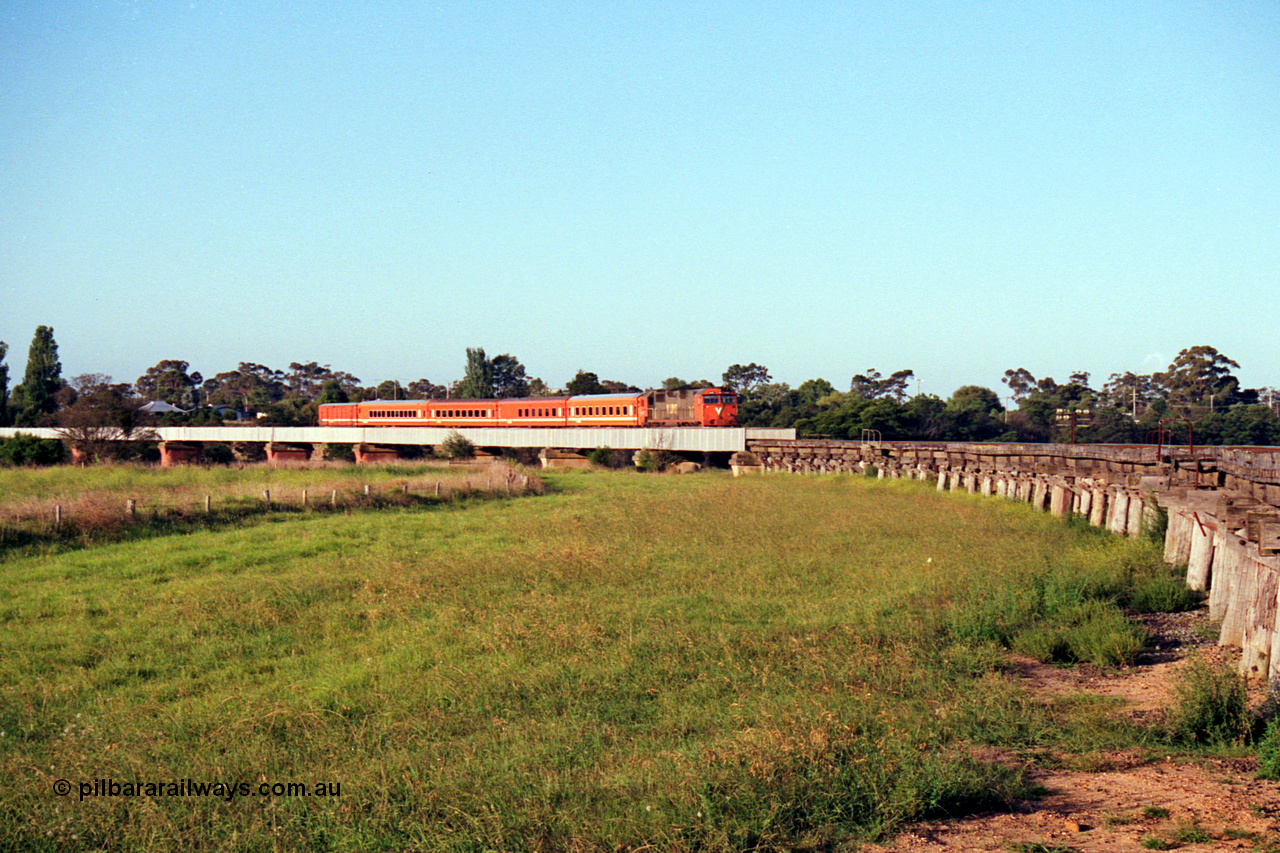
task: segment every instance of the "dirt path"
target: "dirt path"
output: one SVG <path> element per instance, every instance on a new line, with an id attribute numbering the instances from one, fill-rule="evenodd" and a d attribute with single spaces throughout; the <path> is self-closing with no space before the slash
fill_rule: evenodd
<path id="1" fill-rule="evenodd" d="M 1192 760 L 1137 751 L 1091 757 L 1087 770 L 1035 770 L 1030 778 L 1049 792 L 1040 799 L 1019 804 L 1012 813 L 983 814 L 964 819 L 921 824 L 883 845 L 865 845 L 863 851 L 1024 851 L 1028 853 L 1104 853 L 1168 849 L 1192 851 L 1221 850 L 1280 850 L 1280 783 L 1255 780 L 1255 760 Z M 1124 702 L 1121 713 L 1137 719 L 1155 719 L 1169 703 L 1174 675 L 1192 653 L 1218 657 L 1224 653 L 1203 637 L 1200 625 L 1206 617 L 1203 612 L 1144 617 L 1155 647 L 1134 666 L 1116 673 L 1084 667 L 1071 670 L 1019 659 L 1015 673 L 1037 695 L 1048 697 L 1087 693 L 1116 697 Z M 1262 687 L 1255 686 L 1255 701 L 1262 701 Z"/>

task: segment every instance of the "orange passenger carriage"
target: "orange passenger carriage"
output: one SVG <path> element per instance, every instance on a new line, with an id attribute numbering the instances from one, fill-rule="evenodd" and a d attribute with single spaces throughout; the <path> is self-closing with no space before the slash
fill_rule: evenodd
<path id="1" fill-rule="evenodd" d="M 376 400 L 351 403 L 326 403 L 319 406 L 320 426 L 479 427 L 560 427 L 737 426 L 737 398 L 733 390 L 706 388 L 532 398 L 509 398 L 466 400 Z"/>

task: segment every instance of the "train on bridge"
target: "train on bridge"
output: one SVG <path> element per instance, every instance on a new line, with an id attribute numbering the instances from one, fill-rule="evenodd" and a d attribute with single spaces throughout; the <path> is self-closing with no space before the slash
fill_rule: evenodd
<path id="1" fill-rule="evenodd" d="M 435 427 L 732 427 L 737 426 L 738 402 L 736 392 L 723 388 L 703 388 L 534 398 L 459 399 L 433 400 L 378 400 L 349 403 L 326 403 L 319 406 L 319 425 L 326 427 L 430 426 Z"/>

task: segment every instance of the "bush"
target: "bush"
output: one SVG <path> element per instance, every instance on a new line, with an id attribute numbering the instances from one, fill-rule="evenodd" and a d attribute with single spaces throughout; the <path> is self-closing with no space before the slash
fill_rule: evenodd
<path id="1" fill-rule="evenodd" d="M 664 471 L 667 467 L 683 461 L 678 455 L 666 450 L 653 450 L 645 449 L 640 452 L 636 464 L 642 470 L 648 472 Z"/>
<path id="2" fill-rule="evenodd" d="M 1169 738 L 1175 742 L 1208 745 L 1222 745 L 1244 742 L 1250 727 L 1245 680 L 1237 673 L 1219 664 L 1213 666 L 1200 657 L 1193 659 L 1180 676 L 1174 689 L 1175 699 L 1168 726 Z"/>
<path id="3" fill-rule="evenodd" d="M 205 444 L 201 452 L 201 458 L 206 464 L 221 465 L 233 465 L 236 460 L 230 444 L 223 442 L 211 442 Z"/>
<path id="4" fill-rule="evenodd" d="M 630 452 L 623 450 L 618 450 L 603 446 L 594 449 L 588 455 L 589 461 L 594 465 L 615 469 L 627 467 L 630 463 Z"/>
<path id="5" fill-rule="evenodd" d="M 346 444 L 327 444 L 323 453 L 323 461 L 329 461 L 355 463 L 354 446 Z"/>
<path id="6" fill-rule="evenodd" d="M 1188 588 L 1184 577 L 1172 575 L 1161 575 L 1137 581 L 1131 590 L 1129 590 L 1122 603 L 1138 613 L 1168 613 L 1188 611 L 1201 605 L 1205 593 Z"/>
<path id="7" fill-rule="evenodd" d="M 1280 780 L 1280 717 L 1273 717 L 1267 724 L 1265 731 L 1258 745 L 1257 758 L 1258 763 L 1257 778 L 1265 780 Z"/>
<path id="8" fill-rule="evenodd" d="M 8 438 L 0 438 L 0 464 L 12 466 L 45 466 L 57 464 L 63 460 L 65 452 L 61 442 L 51 439 L 42 439 L 26 433 L 19 432 Z"/>
<path id="9" fill-rule="evenodd" d="M 473 458 L 475 454 L 475 444 L 454 430 L 444 439 L 437 453 L 443 458 L 452 460 Z"/>

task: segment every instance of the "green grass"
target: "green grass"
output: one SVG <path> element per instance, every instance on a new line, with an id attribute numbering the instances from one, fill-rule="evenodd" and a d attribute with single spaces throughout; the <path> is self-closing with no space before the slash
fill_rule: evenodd
<path id="1" fill-rule="evenodd" d="M 551 495 L 530 499 L 333 514 L 268 515 L 242 524 L 68 551 L 12 554 L 0 563 L 0 768 L 10 783 L 0 789 L 0 849 L 483 850 L 776 850 L 844 844 L 881 835 L 917 819 L 995 807 L 1029 793 L 1018 772 L 973 758 L 975 743 L 1021 750 L 1090 748 L 1143 736 L 1064 702 L 1049 706 L 1026 697 L 1000 673 L 1006 648 L 1042 623 L 1071 623 L 1082 606 L 1103 614 L 1137 582 L 1164 573 L 1156 546 L 1083 534 L 1024 507 L 898 483 L 843 477 L 661 477 L 599 472 L 548 477 Z M 338 796 L 78 796 L 79 785 L 96 779 L 123 782 L 337 783 Z M 73 783 L 70 796 L 54 795 L 58 778 Z"/>
<path id="2" fill-rule="evenodd" d="M 184 466 L 171 469 L 123 465 L 86 468 L 0 468 L 0 553 L 38 553 L 94 546 L 125 539 L 146 538 L 245 524 L 274 513 L 339 511 L 438 504 L 471 497 L 506 497 L 541 491 L 541 480 L 532 472 L 505 464 L 473 466 L 441 463 L 360 467 L 337 465 L 290 467 L 262 464 L 237 468 Z"/>

